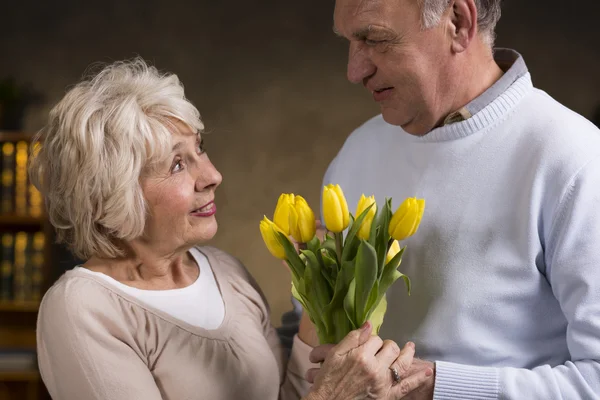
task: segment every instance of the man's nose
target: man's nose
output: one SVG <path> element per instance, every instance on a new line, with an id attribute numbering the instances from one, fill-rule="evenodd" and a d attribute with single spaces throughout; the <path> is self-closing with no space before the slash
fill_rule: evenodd
<path id="1" fill-rule="evenodd" d="M 357 42 L 350 42 L 347 71 L 347 77 L 350 82 L 357 84 L 363 82 L 365 78 L 369 77 L 375 73 L 376 69 L 375 65 L 371 61 L 364 48 Z"/>

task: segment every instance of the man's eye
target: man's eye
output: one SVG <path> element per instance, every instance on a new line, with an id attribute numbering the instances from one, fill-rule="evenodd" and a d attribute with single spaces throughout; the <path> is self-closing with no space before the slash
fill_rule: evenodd
<path id="1" fill-rule="evenodd" d="M 379 40 L 365 39 L 364 42 L 367 46 L 375 46 L 383 42 L 384 41 Z"/>

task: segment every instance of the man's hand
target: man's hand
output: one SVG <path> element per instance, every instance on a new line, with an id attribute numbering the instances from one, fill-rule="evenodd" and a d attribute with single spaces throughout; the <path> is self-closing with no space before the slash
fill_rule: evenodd
<path id="1" fill-rule="evenodd" d="M 407 388 L 406 397 L 402 398 L 406 400 L 433 400 L 435 377 L 435 367 L 434 363 L 416 358 L 414 358 L 406 376 L 410 376 L 422 373 L 422 371 L 426 371 L 426 376 L 429 369 L 432 373 L 428 377 L 425 383 L 412 390 L 412 388 Z"/>

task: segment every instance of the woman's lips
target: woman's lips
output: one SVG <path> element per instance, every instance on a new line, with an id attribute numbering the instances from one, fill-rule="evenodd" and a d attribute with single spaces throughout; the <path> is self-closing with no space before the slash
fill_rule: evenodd
<path id="1" fill-rule="evenodd" d="M 200 208 L 195 210 L 190 213 L 192 216 L 201 217 L 207 217 L 211 216 L 215 214 L 217 209 L 215 203 L 211 201 L 211 202 Z"/>

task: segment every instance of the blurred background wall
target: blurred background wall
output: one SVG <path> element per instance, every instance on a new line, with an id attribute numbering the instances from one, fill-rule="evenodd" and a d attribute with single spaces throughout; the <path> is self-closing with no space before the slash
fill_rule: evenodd
<path id="1" fill-rule="evenodd" d="M 0 8 L 0 78 L 12 76 L 19 82 L 31 84 L 43 97 L 43 101 L 29 108 L 25 118 L 25 130 L 36 131 L 43 125 L 49 109 L 82 74 L 91 63 L 98 61 L 108 62 L 140 55 L 161 69 L 175 72 L 184 83 L 187 95 L 200 110 L 210 135 L 206 140 L 210 156 L 225 178 L 217 194 L 219 231 L 212 244 L 233 253 L 245 263 L 263 288 L 272 306 L 272 320 L 277 325 L 282 312 L 289 308 L 289 275 L 282 265 L 268 254 L 260 238 L 258 223 L 263 214 L 271 214 L 281 191 L 303 194 L 314 208 L 318 209 L 322 174 L 346 137 L 354 128 L 379 111 L 364 89 L 352 85 L 345 80 L 347 44 L 332 33 L 333 0 L 263 1 L 106 0 L 18 1 L 2 0 Z M 591 118 L 600 103 L 600 31 L 597 18 L 600 13 L 600 3 L 596 0 L 569 2 L 563 0 L 527 1 L 505 1 L 502 19 L 498 27 L 497 46 L 515 48 L 523 54 L 532 73 L 534 84 L 582 115 Z M 55 260 L 60 268 L 71 267 L 69 260 Z"/>

